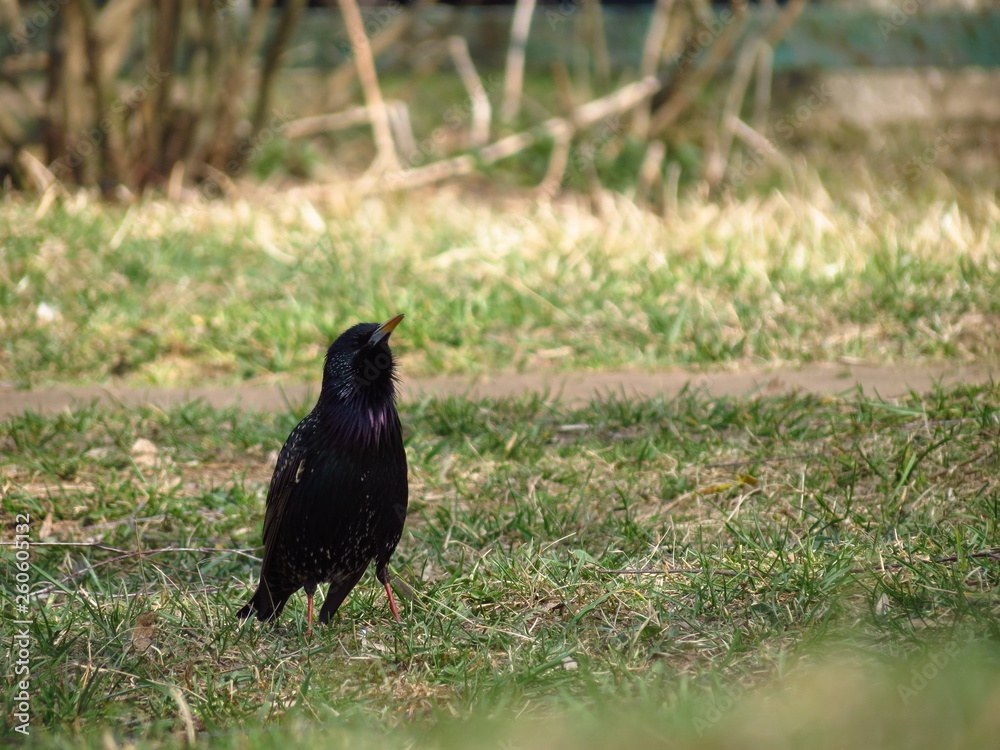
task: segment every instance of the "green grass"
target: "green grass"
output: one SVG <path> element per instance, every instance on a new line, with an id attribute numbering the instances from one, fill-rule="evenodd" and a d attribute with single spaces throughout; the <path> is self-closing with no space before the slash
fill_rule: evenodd
<path id="1" fill-rule="evenodd" d="M 1000 389 L 994 386 L 943 389 L 890 402 L 851 393 L 835 398 L 790 396 L 718 400 L 690 392 L 671 400 L 600 400 L 575 409 L 531 399 L 504 401 L 427 400 L 403 408 L 411 470 L 411 515 L 393 567 L 415 592 L 403 602 L 404 624 L 394 624 L 372 576 L 365 579 L 329 627 L 304 636 L 304 596 L 295 596 L 278 628 L 238 623 L 233 616 L 254 583 L 263 497 L 274 451 L 306 407 L 276 417 L 190 405 L 164 411 L 85 408 L 49 418 L 26 414 L 2 425 L 3 525 L 12 534 L 16 514 L 29 514 L 32 540 L 31 558 L 32 742 L 47 747 L 175 746 L 190 728 L 204 746 L 463 747 L 975 747 L 990 743 L 998 728 L 1000 637 L 997 558 L 975 554 L 1000 548 Z M 156 612 L 154 631 L 136 630 L 140 614 Z M 3 711 L 10 714 L 13 675 L 6 671 Z M 4 567 L 13 571 L 12 551 L 4 547 Z"/>
<path id="2" fill-rule="evenodd" d="M 854 357 L 877 362 L 994 359 L 998 353 L 994 324 L 1000 314 L 1000 218 L 987 195 L 962 205 L 928 201 L 866 224 L 860 209 L 784 194 L 721 207 L 692 199 L 667 223 L 622 201 L 601 219 L 574 203 L 509 210 L 441 195 L 360 200 L 347 194 L 315 210 L 304 195 L 268 193 L 262 204 L 219 203 L 203 208 L 146 201 L 126 210 L 75 197 L 37 216 L 36 206 L 8 196 L 0 208 L 0 380 L 24 387 L 124 379 L 127 383 L 163 385 L 290 378 L 314 380 L 320 356 L 334 335 L 356 321 L 408 314 L 397 344 L 409 375 L 515 371 L 768 365 Z"/>

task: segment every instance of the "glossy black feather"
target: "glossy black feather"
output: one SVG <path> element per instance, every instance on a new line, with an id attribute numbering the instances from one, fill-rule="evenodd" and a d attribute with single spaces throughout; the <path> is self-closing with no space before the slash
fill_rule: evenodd
<path id="1" fill-rule="evenodd" d="M 401 537 L 407 509 L 407 467 L 400 424 L 395 407 L 395 364 L 383 328 L 387 325 L 360 324 L 343 333 L 328 349 L 321 392 L 315 408 L 292 431 L 281 450 L 268 492 L 263 532 L 264 553 L 260 583 L 253 597 L 237 614 L 244 618 L 254 614 L 261 620 L 277 619 L 289 597 L 302 587 L 311 592 L 321 583 L 332 584 L 319 621 L 327 622 L 373 561 L 379 581 L 388 581 L 387 565 Z"/>

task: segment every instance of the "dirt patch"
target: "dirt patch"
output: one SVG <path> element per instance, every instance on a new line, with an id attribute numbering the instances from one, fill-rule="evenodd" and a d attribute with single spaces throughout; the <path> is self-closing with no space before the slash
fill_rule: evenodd
<path id="1" fill-rule="evenodd" d="M 687 386 L 716 395 L 774 394 L 793 391 L 835 394 L 860 386 L 866 392 L 888 398 L 930 389 L 934 384 L 983 383 L 996 379 L 1000 366 L 992 364 L 880 367 L 831 363 L 784 369 L 705 373 L 674 371 L 654 373 L 617 372 L 560 374 L 502 374 L 472 378 L 448 377 L 403 380 L 402 399 L 409 402 L 425 395 L 441 396 L 456 395 L 473 398 L 514 396 L 531 392 L 546 394 L 550 399 L 577 404 L 599 395 L 618 394 L 630 397 L 670 396 Z M 48 414 L 95 401 L 106 404 L 167 406 L 199 399 L 214 407 L 238 405 L 250 410 L 273 411 L 311 400 L 318 394 L 318 384 L 290 385 L 203 386 L 179 389 L 135 388 L 104 386 L 58 388 L 32 391 L 0 390 L 0 416 L 5 417 L 28 410 Z"/>

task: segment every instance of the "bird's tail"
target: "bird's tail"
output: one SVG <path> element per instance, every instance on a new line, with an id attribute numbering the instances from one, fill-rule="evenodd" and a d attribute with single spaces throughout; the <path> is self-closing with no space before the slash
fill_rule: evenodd
<path id="1" fill-rule="evenodd" d="M 263 622 L 275 620 L 281 613 L 286 603 L 294 591 L 275 591 L 262 580 L 253 596 L 244 607 L 238 611 L 237 616 L 241 619 L 245 619 L 255 614 L 257 619 Z"/>

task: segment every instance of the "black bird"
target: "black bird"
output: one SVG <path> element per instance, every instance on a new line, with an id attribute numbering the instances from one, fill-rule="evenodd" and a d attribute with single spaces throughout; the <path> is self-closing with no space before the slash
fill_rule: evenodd
<path id="1" fill-rule="evenodd" d="M 361 323 L 342 333 L 327 350 L 321 393 L 315 408 L 291 432 L 280 453 L 267 495 L 263 534 L 264 552 L 259 586 L 250 601 L 237 614 L 242 619 L 255 614 L 260 621 L 276 620 L 291 595 L 303 587 L 307 595 L 309 628 L 313 619 L 313 596 L 319 583 L 331 583 L 318 622 L 326 624 L 374 560 L 377 578 L 385 587 L 393 617 L 400 620 L 389 583 L 388 563 L 401 537 L 408 502 L 407 465 L 399 419 L 395 407 L 395 364 L 387 340 L 404 316 L 400 314 L 381 324 Z"/>

